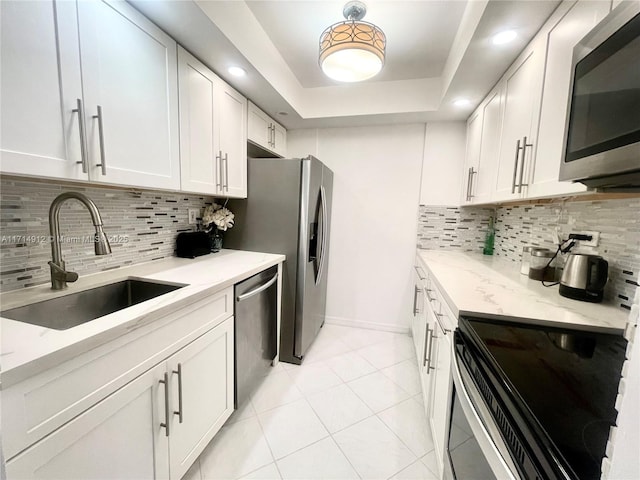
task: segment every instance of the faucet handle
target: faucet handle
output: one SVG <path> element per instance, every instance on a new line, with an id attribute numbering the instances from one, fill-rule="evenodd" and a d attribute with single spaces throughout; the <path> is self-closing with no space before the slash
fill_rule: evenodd
<path id="1" fill-rule="evenodd" d="M 50 260 L 48 263 L 50 265 L 51 273 L 52 288 L 55 290 L 58 290 L 66 288 L 66 282 L 73 282 L 77 281 L 79 277 L 77 273 L 70 271 L 66 271 L 64 267 L 64 263 L 63 261 L 62 266 L 57 264 Z"/>

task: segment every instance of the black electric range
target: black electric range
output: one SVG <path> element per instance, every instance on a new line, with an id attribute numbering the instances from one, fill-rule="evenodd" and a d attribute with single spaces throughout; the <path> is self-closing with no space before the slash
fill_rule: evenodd
<path id="1" fill-rule="evenodd" d="M 493 415 L 522 478 L 541 479 L 599 479 L 610 428 L 615 422 L 617 413 L 614 407 L 626 351 L 627 342 L 621 335 L 596 333 L 482 318 L 461 317 L 455 338 L 457 354 L 466 365 Z"/>

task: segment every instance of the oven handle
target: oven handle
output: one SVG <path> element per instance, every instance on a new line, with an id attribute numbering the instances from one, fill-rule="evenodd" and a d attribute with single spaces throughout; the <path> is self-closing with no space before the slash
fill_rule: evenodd
<path id="1" fill-rule="evenodd" d="M 453 342 L 453 363 L 452 374 L 456 392 L 461 406 L 467 421 L 473 432 L 475 438 L 492 470 L 498 479 L 518 480 L 520 478 L 517 472 L 517 468 L 513 462 L 508 449 L 501 436 L 500 432 L 474 383 L 466 369 L 460 362 L 456 349 L 455 342 Z"/>

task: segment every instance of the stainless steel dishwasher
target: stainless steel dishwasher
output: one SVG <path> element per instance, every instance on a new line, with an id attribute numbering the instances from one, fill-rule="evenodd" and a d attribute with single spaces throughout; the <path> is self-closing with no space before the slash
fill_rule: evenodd
<path id="1" fill-rule="evenodd" d="M 235 307 L 235 408 L 243 404 L 268 372 L 277 351 L 277 290 L 278 268 L 274 266 L 255 275 L 235 285 L 234 291 Z"/>

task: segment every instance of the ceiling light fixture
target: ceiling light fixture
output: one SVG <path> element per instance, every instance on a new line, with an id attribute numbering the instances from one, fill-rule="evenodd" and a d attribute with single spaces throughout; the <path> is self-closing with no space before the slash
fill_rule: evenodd
<path id="1" fill-rule="evenodd" d="M 493 36 L 492 41 L 493 45 L 500 45 L 505 44 L 510 42 L 516 38 L 517 34 L 514 30 L 507 30 L 499 33 Z"/>
<path id="2" fill-rule="evenodd" d="M 232 75 L 237 77 L 241 77 L 246 75 L 246 71 L 243 68 L 235 66 L 232 66 L 228 68 L 228 72 Z"/>
<path id="3" fill-rule="evenodd" d="M 357 1 L 350 1 L 344 6 L 343 13 L 347 20 L 332 25 L 323 32 L 320 37 L 319 64 L 323 72 L 330 78 L 343 82 L 357 82 L 371 78 L 380 72 L 385 62 L 386 37 L 382 30 L 375 25 L 360 20 L 366 15 L 366 7 L 364 3 Z"/>

